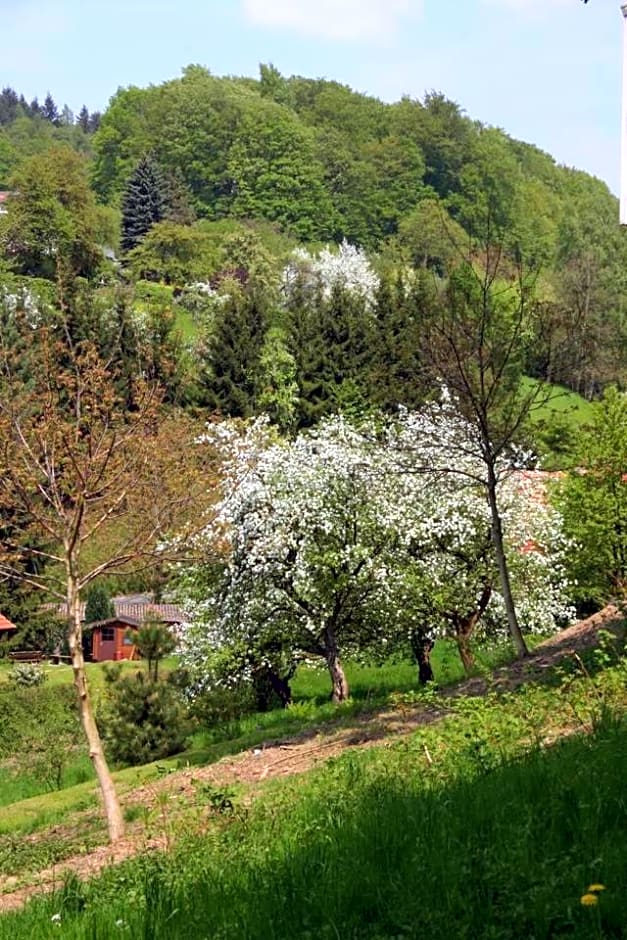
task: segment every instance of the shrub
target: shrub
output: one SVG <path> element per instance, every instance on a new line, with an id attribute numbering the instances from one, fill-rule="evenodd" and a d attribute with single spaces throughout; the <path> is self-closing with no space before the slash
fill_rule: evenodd
<path id="1" fill-rule="evenodd" d="M 42 685 L 47 678 L 47 675 L 40 666 L 29 663 L 17 663 L 11 670 L 8 675 L 8 679 L 13 683 L 20 686 L 31 687 Z"/>
<path id="2" fill-rule="evenodd" d="M 170 682 L 156 681 L 139 672 L 130 676 L 122 676 L 110 669 L 106 676 L 109 686 L 108 702 L 98 718 L 108 753 L 115 762 L 133 765 L 146 763 L 178 753 L 184 748 L 187 732 L 187 722 L 180 695 Z"/>

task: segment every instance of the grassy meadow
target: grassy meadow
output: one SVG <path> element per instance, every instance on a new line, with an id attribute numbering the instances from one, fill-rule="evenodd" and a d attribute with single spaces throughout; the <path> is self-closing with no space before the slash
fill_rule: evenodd
<path id="1" fill-rule="evenodd" d="M 149 813 L 127 804 L 127 818 L 142 828 L 144 842 L 160 833 L 169 847 L 168 853 L 146 851 L 84 884 L 69 876 L 54 895 L 37 898 L 22 911 L 0 916 L 0 939 L 57 937 L 97 940 L 114 937 L 297 940 L 439 938 L 566 938 L 627 937 L 627 856 L 624 845 L 627 817 L 624 782 L 627 774 L 627 661 L 614 646 L 570 659 L 517 691 L 476 698 L 445 698 L 446 717 L 373 748 L 351 749 L 304 775 L 229 788 L 225 795 L 199 780 L 195 799 L 184 810 L 175 790 Z M 59 861 L 65 856 L 60 836 L 47 829 L 51 820 L 31 821 L 29 840 L 20 835 L 19 816 L 29 802 L 6 808 L 14 826 L 3 826 L 0 866 L 11 845 L 22 866 L 21 877 L 45 858 Z M 82 833 L 73 850 L 86 852 L 98 839 L 97 820 L 86 784 L 37 798 L 42 813 L 55 802 L 70 820 L 80 813 Z M 307 672 L 298 678 L 296 711 L 308 707 L 324 721 L 326 703 L 316 704 L 318 675 Z M 430 708 L 436 693 L 397 688 L 396 705 Z M 157 772 L 151 765 L 117 772 L 118 785 L 123 793 Z M 206 740 L 196 760 L 208 762 L 238 749 L 238 738 L 212 744 Z M 369 671 L 355 666 L 354 684 L 364 703 L 380 694 Z M 268 714 L 241 735 L 289 729 Z M 349 711 L 339 718 L 350 726 Z"/>

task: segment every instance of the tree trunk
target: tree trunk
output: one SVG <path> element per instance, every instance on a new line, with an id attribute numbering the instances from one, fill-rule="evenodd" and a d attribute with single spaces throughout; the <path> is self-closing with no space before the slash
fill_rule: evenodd
<path id="1" fill-rule="evenodd" d="M 466 673 L 467 675 L 471 674 L 475 666 L 475 660 L 469 642 L 469 633 L 462 631 L 456 633 L 456 639 L 460 656 Z"/>
<path id="2" fill-rule="evenodd" d="M 461 615 L 455 611 L 450 618 L 452 623 L 461 659 L 466 673 L 470 674 L 474 669 L 475 661 L 470 644 L 470 638 L 477 624 L 484 613 L 492 597 L 492 584 L 486 580 L 480 597 L 476 607 L 465 615 Z"/>
<path id="3" fill-rule="evenodd" d="M 77 694 L 80 718 L 89 746 L 90 757 L 94 766 L 101 791 L 110 841 L 115 842 L 124 836 L 124 822 L 114 783 L 105 758 L 101 740 L 94 717 L 89 694 L 82 647 L 82 629 L 80 613 L 80 596 L 75 582 L 68 584 L 67 604 L 68 612 L 68 641 L 74 676 L 74 682 Z"/>
<path id="4" fill-rule="evenodd" d="M 410 645 L 418 667 L 418 676 L 420 684 L 425 684 L 434 680 L 434 675 L 430 661 L 431 652 L 434 646 L 434 641 L 430 639 L 425 631 L 421 630 L 412 630 L 410 638 Z"/>
<path id="5" fill-rule="evenodd" d="M 349 688 L 347 680 L 339 658 L 336 639 L 333 632 L 328 630 L 326 640 L 326 660 L 332 684 L 332 690 L 331 701 L 335 704 L 345 701 L 349 696 Z"/>
<path id="6" fill-rule="evenodd" d="M 491 532 L 499 574 L 500 583 L 506 610 L 509 631 L 515 645 L 518 658 L 523 658 L 529 653 L 518 622 L 512 592 L 504 546 L 503 533 L 496 492 L 496 477 L 492 463 L 487 460 L 488 482 L 488 495 L 491 517 Z"/>
<path id="7" fill-rule="evenodd" d="M 273 690 L 281 702 L 283 708 L 287 708 L 291 703 L 292 699 L 289 679 L 284 678 L 271 669 L 269 669 L 269 677 Z"/>

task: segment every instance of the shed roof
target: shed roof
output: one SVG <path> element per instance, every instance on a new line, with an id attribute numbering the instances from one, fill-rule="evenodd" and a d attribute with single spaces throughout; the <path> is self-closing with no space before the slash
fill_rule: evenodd
<path id="1" fill-rule="evenodd" d="M 141 623 L 147 619 L 154 619 L 167 624 L 181 624 L 189 621 L 189 615 L 174 604 L 166 603 L 162 604 L 153 602 L 153 597 L 150 593 L 121 595 L 112 598 L 116 618 L 129 617 Z M 65 617 L 67 608 L 65 603 L 45 605 L 48 609 L 54 609 L 58 616 Z M 84 622 L 86 605 L 84 601 L 81 605 L 81 618 Z"/>

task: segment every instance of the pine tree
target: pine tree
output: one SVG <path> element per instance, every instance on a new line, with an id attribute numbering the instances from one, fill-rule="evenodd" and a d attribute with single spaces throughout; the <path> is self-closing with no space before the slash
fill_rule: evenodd
<path id="1" fill-rule="evenodd" d="M 144 156 L 129 179 L 122 201 L 122 229 L 121 246 L 124 253 L 132 250 L 153 225 L 165 217 L 164 185 L 158 166 L 150 156 Z"/>
<path id="2" fill-rule="evenodd" d="M 57 107 L 51 94 L 48 92 L 44 101 L 41 113 L 45 119 L 56 125 L 59 120 L 59 115 Z"/>
<path id="3" fill-rule="evenodd" d="M 109 619 L 115 616 L 115 609 L 109 592 L 105 586 L 96 582 L 87 592 L 85 612 L 85 623 L 88 624 Z"/>
<path id="4" fill-rule="evenodd" d="M 87 105 L 83 105 L 80 111 L 76 123 L 80 127 L 86 135 L 89 131 L 89 125 L 90 117 L 89 112 L 86 106 Z"/>
<path id="5" fill-rule="evenodd" d="M 210 375 L 205 401 L 208 406 L 224 415 L 236 417 L 249 417 L 254 413 L 257 394 L 259 361 L 263 341 L 266 330 L 267 319 L 262 299 L 252 291 L 234 289 L 222 304 L 216 317 L 209 348 L 209 363 Z"/>

